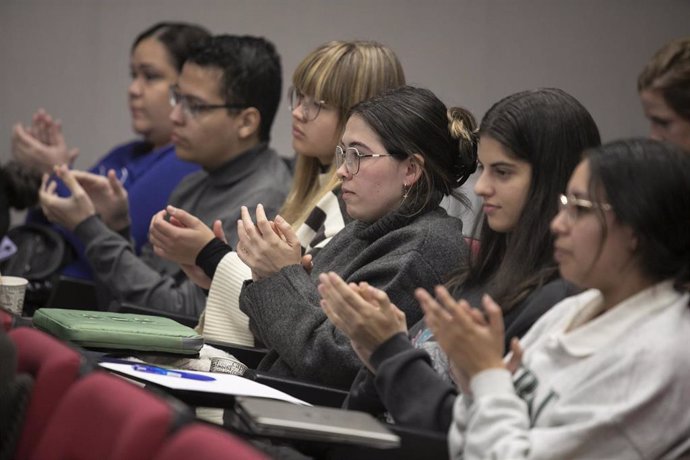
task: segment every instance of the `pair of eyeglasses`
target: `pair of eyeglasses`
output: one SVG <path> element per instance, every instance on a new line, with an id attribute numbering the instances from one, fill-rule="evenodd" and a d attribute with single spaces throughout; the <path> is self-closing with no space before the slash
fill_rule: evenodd
<path id="1" fill-rule="evenodd" d="M 597 203 L 571 195 L 559 194 L 559 209 L 564 212 L 570 223 L 576 222 L 579 218 L 588 213 L 593 209 L 600 209 L 604 211 L 610 211 L 613 209 L 611 205 L 607 203 Z"/>
<path id="2" fill-rule="evenodd" d="M 391 154 L 361 154 L 356 147 L 349 147 L 344 149 L 340 146 L 336 146 L 335 157 L 336 167 L 340 168 L 344 163 L 348 173 L 354 176 L 358 173 L 360 166 L 360 162 L 362 158 L 372 158 L 392 156 Z"/>
<path id="3" fill-rule="evenodd" d="M 301 107 L 303 118 L 307 121 L 314 121 L 318 116 L 322 107 L 326 102 L 322 100 L 317 101 L 310 97 L 305 96 L 303 93 L 294 87 L 290 87 L 288 91 L 288 99 L 290 111 L 294 111 L 296 108 Z"/>
<path id="4" fill-rule="evenodd" d="M 170 87 L 169 96 L 170 103 L 173 107 L 180 105 L 183 113 L 186 118 L 196 118 L 202 113 L 212 110 L 219 109 L 244 109 L 248 107 L 243 104 L 207 104 L 199 102 L 187 96 L 180 93 L 178 87 Z"/>

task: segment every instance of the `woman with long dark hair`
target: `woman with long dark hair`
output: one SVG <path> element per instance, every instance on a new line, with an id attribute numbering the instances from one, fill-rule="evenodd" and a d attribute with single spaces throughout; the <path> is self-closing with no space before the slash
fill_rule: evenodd
<path id="1" fill-rule="evenodd" d="M 687 352 L 687 338 L 690 334 L 690 156 L 676 147 L 651 140 L 624 140 L 588 150 L 573 173 L 566 190 L 559 198 L 560 211 L 550 224 L 555 237 L 553 248 L 561 276 L 586 291 L 561 302 L 544 315 L 513 349 L 511 370 L 504 368 L 502 346 L 504 340 L 501 307 L 488 296 L 482 300 L 487 316 L 476 315 L 467 303 L 456 301 L 438 288 L 436 301 L 427 292 L 418 292 L 426 320 L 449 357 L 465 391 L 455 404 L 450 440 L 451 458 L 685 458 L 690 451 L 690 413 L 682 402 L 690 392 L 690 357 Z"/>
<path id="2" fill-rule="evenodd" d="M 536 319 L 558 301 L 575 291 L 560 279 L 550 249 L 553 241 L 548 222 L 559 211 L 552 197 L 564 191 L 567 179 L 579 160 L 582 150 L 600 143 L 598 130 L 590 114 L 575 98 L 559 89 L 541 89 L 517 93 L 502 99 L 491 107 L 480 124 L 478 153 L 480 174 L 474 189 L 483 202 L 482 215 L 474 232 L 479 247 L 469 258 L 455 261 L 456 273 L 447 283 L 454 298 L 464 299 L 477 307 L 483 294 L 488 293 L 500 300 L 506 318 L 507 338 L 522 336 Z M 335 276 L 322 276 L 322 307 L 334 323 L 349 336 L 367 368 L 361 371 L 351 389 L 346 407 L 381 414 L 386 413 L 397 423 L 445 432 L 451 423 L 453 402 L 457 392 L 446 357 L 422 320 L 407 331 L 403 323 L 394 321 L 399 312 L 383 293 L 368 286 L 347 286 Z"/>

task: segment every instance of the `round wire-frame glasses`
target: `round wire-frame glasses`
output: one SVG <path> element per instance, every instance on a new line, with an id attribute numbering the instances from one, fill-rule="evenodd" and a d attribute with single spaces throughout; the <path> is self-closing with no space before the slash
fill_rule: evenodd
<path id="1" fill-rule="evenodd" d="M 572 224 L 585 214 L 589 212 L 593 209 L 600 209 L 603 211 L 610 211 L 613 209 L 611 205 L 607 203 L 598 203 L 571 195 L 561 194 L 559 196 L 559 210 L 564 212 L 568 220 L 568 222 Z"/>
<path id="2" fill-rule="evenodd" d="M 289 108 L 292 113 L 296 108 L 301 107 L 302 113 L 302 117 L 307 121 L 313 121 L 319 116 L 322 106 L 327 103 L 323 100 L 314 100 L 313 98 L 305 96 L 301 91 L 294 87 L 290 87 L 288 91 L 288 98 Z"/>
<path id="3" fill-rule="evenodd" d="M 354 176 L 359 172 L 361 158 L 374 158 L 392 156 L 391 154 L 361 154 L 356 147 L 349 147 L 345 149 L 338 144 L 335 151 L 335 157 L 336 167 L 338 168 L 344 164 L 349 173 Z"/>

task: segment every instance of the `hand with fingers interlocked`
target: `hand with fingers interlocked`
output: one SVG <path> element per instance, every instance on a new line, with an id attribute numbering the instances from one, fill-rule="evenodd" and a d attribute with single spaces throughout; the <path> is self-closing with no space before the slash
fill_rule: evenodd
<path id="1" fill-rule="evenodd" d="M 271 276 L 287 266 L 302 263 L 301 244 L 291 225 L 280 216 L 276 216 L 275 221 L 271 221 L 267 219 L 263 206 L 259 204 L 256 209 L 256 225 L 252 220 L 249 211 L 244 205 L 241 209 L 241 219 L 237 222 L 238 236 L 237 253 L 239 257 L 252 271 L 252 276 L 255 281 Z"/>

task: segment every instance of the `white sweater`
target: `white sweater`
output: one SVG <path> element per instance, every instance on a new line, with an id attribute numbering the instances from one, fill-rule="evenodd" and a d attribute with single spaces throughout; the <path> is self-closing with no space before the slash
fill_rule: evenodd
<path id="1" fill-rule="evenodd" d="M 541 318 L 523 338 L 523 367 L 512 376 L 505 370 L 489 370 L 476 375 L 470 382 L 473 398 L 457 397 L 449 438 L 451 458 L 480 459 L 539 459 L 572 458 L 603 459 L 642 459 L 675 458 L 690 449 L 690 375 L 690 295 L 677 293 L 669 282 L 663 282 L 637 294 L 602 314 L 602 298 L 598 291 L 590 290 L 560 302 Z"/>
<path id="2" fill-rule="evenodd" d="M 240 259 L 235 251 L 229 253 L 222 259 L 217 268 L 210 288 L 205 310 L 197 327 L 197 331 L 207 338 L 248 346 L 254 346 L 254 338 L 249 329 L 248 318 L 239 308 L 239 296 L 244 281 L 251 278 L 251 270 Z M 337 192 L 330 191 L 320 199 L 312 213 L 317 218 L 309 219 L 297 229 L 296 233 L 306 253 L 310 253 L 315 249 L 324 247 L 344 226 L 345 222 L 341 210 Z"/>

